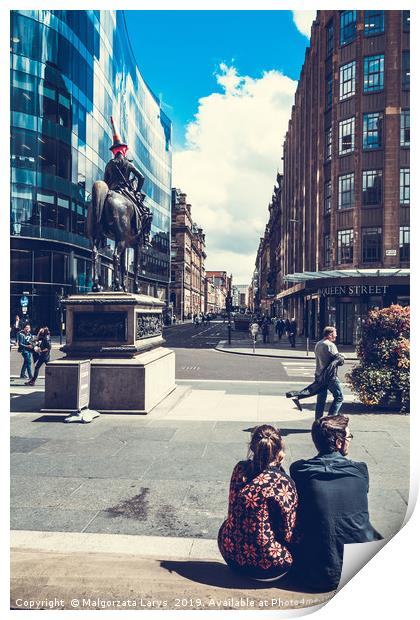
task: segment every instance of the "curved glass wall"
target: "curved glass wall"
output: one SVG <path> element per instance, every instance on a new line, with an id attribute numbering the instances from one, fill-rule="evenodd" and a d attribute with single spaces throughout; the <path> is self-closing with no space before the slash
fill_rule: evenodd
<path id="1" fill-rule="evenodd" d="M 129 146 L 129 155 L 145 177 L 146 202 L 153 211 L 152 246 L 142 257 L 143 291 L 164 297 L 169 279 L 171 180 L 171 123 L 159 106 L 159 102 L 142 79 L 131 51 L 123 11 L 27 10 L 11 12 L 11 163 L 12 313 L 18 310 L 19 298 L 23 291 L 30 295 L 29 311 L 37 322 L 56 323 L 56 295 L 90 290 L 91 284 L 89 243 L 84 229 L 93 181 L 103 178 L 106 163 L 112 156 L 109 148 L 112 143 L 110 115 Z M 109 240 L 102 252 L 102 278 L 105 288 L 110 286 L 113 242 Z M 128 258 L 130 268 L 134 256 L 130 250 Z M 43 268 L 38 268 L 42 254 Z M 44 312 L 43 305 L 48 305 L 48 312 Z"/>

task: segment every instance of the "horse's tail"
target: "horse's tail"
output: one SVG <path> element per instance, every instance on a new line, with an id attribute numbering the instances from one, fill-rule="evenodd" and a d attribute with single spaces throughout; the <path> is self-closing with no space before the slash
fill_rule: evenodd
<path id="1" fill-rule="evenodd" d="M 103 181 L 99 181 L 94 182 L 92 189 L 92 196 L 91 205 L 88 211 L 87 226 L 87 231 L 90 238 L 96 237 L 95 233 L 99 228 L 104 208 L 105 201 L 109 190 L 107 184 Z"/>

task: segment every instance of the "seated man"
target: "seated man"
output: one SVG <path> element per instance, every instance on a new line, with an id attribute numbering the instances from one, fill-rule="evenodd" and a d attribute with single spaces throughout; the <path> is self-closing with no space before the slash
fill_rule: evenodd
<path id="1" fill-rule="evenodd" d="M 356 462 L 346 458 L 352 438 L 348 425 L 350 418 L 340 415 L 323 417 L 314 421 L 312 428 L 312 439 L 318 452 L 317 456 L 307 460 L 301 460 L 293 463 L 290 468 L 290 474 L 296 485 L 299 501 L 297 520 L 298 535 L 301 541 L 295 554 L 296 577 L 314 590 L 327 591 L 336 589 L 340 581 L 344 548 L 344 544 L 366 542 L 382 538 L 369 522 L 368 502 L 369 480 L 367 466 L 364 462 Z"/>

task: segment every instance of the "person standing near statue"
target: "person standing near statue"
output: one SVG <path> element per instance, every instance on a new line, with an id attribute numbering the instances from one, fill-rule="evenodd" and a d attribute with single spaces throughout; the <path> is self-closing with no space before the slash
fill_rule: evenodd
<path id="1" fill-rule="evenodd" d="M 145 245 L 150 245 L 150 234 L 152 215 L 150 210 L 144 203 L 145 193 L 141 191 L 145 178 L 141 173 L 126 156 L 128 148 L 127 144 L 123 142 L 120 136 L 115 129 L 113 118 L 111 116 L 111 123 L 113 131 L 113 143 L 110 149 L 114 155 L 114 159 L 110 160 L 107 164 L 105 169 L 104 180 L 109 189 L 117 192 L 125 196 L 131 200 L 135 209 L 135 221 L 136 231 L 143 230 L 143 240 Z M 137 185 L 133 184 L 132 178 L 137 179 Z"/>
<path id="2" fill-rule="evenodd" d="M 32 380 L 32 353 L 34 348 L 33 341 L 33 337 L 31 333 L 31 327 L 28 322 L 18 334 L 18 350 L 21 354 L 23 359 L 23 364 L 20 373 L 20 378 L 26 378 L 26 372 L 29 380 Z"/>

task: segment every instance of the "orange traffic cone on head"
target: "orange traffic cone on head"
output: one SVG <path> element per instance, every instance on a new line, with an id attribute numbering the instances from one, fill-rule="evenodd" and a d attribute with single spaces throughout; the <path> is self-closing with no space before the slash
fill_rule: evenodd
<path id="1" fill-rule="evenodd" d="M 110 148 L 111 151 L 116 148 L 123 147 L 127 147 L 127 144 L 122 141 L 120 134 L 116 131 L 112 115 L 110 118 L 113 134 L 113 143 L 111 147 Z"/>

